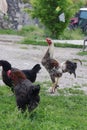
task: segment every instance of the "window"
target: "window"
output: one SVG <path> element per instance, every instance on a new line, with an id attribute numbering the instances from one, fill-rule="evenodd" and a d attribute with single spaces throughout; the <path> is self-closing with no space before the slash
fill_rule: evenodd
<path id="1" fill-rule="evenodd" d="M 87 11 L 81 11 L 80 14 L 80 18 L 85 19 L 87 19 Z"/>

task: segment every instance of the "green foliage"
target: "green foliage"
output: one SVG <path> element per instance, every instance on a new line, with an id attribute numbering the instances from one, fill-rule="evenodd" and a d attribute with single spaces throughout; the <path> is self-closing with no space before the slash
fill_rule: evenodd
<path id="1" fill-rule="evenodd" d="M 33 17 L 37 17 L 40 18 L 41 22 L 51 31 L 52 35 L 52 37 L 56 38 L 60 37 L 59 36 L 63 31 L 67 25 L 70 18 L 72 14 L 72 10 L 71 10 L 69 5 L 72 5 L 73 4 L 71 0 L 64 0 L 66 1 L 59 0 L 55 0 L 55 3 L 54 0 L 48 1 L 50 0 L 31 0 L 31 3 L 33 7 L 32 13 Z M 61 22 L 59 19 L 59 15 L 61 14 L 63 13 L 65 14 L 65 18 L 66 18 L 65 22 Z"/>
<path id="2" fill-rule="evenodd" d="M 30 0 L 31 3 L 33 8 L 31 12 L 32 12 L 32 16 L 35 17 L 39 18 L 41 22 L 45 25 L 47 29 L 49 29 L 51 33 L 51 37 L 56 38 L 58 38 L 63 32 L 69 22 L 70 18 L 76 11 L 81 4 L 82 3 L 81 1 L 77 2 L 74 3 L 72 0 L 54 0 L 56 1 L 52 0 L 37 0 L 39 1 L 35 0 Z M 65 15 L 65 22 L 60 21 L 59 18 L 59 14 L 60 16 L 63 12 Z M 79 6 L 76 6 L 77 5 Z"/>
<path id="3" fill-rule="evenodd" d="M 26 37 L 30 40 L 34 40 L 39 39 L 39 40 L 44 38 L 45 35 L 44 30 L 36 26 L 25 26 L 22 28 L 23 29 L 18 32 L 19 35 L 22 35 Z"/>
<path id="4" fill-rule="evenodd" d="M 29 44 L 36 45 L 47 46 L 47 42 L 45 40 L 41 41 L 43 40 L 31 40 L 28 38 L 23 38 L 25 39 L 18 43 L 23 44 Z M 82 48 L 84 46 L 80 45 L 71 44 L 67 43 L 69 44 L 65 43 L 55 43 L 55 47 L 60 47 L 67 48 L 65 47 L 74 48 Z"/>
<path id="5" fill-rule="evenodd" d="M 81 1 L 83 0 L 75 1 L 77 0 L 72 0 L 74 5 L 74 9 L 73 10 L 75 11 L 79 9 L 80 8 L 85 6 L 86 2 L 85 0 Z"/>
<path id="6" fill-rule="evenodd" d="M 6 86 L 0 86 L 0 130 L 40 130 L 86 130 L 87 128 L 87 96 L 82 93 L 81 92 L 76 90 L 76 94 L 72 89 L 66 90 L 66 91 L 67 96 L 65 96 L 62 94 L 53 96 L 47 93 L 49 92 L 45 91 L 47 90 L 50 83 L 44 82 L 46 83 L 40 83 L 41 85 L 41 89 L 40 94 L 41 100 L 39 105 L 36 110 L 35 109 L 32 113 L 28 113 L 28 111 L 24 112 L 26 113 L 21 113 L 21 112 L 17 110 L 15 99 L 15 97 L 11 92 Z M 68 92 L 71 92 L 69 93 L 73 95 L 70 95 L 70 97 L 67 93 Z"/>
<path id="7" fill-rule="evenodd" d="M 67 39 L 68 40 L 72 40 L 70 39 L 75 40 L 78 39 L 76 40 L 80 40 L 84 39 L 85 35 L 83 34 L 81 29 L 77 28 L 78 29 L 71 30 L 67 28 L 66 28 L 62 34 L 62 35 L 59 36 L 59 39 L 63 40 Z"/>
<path id="8" fill-rule="evenodd" d="M 40 28 L 36 26 L 24 26 L 20 31 L 8 29 L 0 29 L 0 34 L 9 34 L 20 35 L 26 37 L 28 37 L 28 39 L 32 39 L 33 40 L 37 39 L 41 40 L 39 39 L 44 39 L 45 36 L 46 38 L 46 33 L 45 35 L 44 29 Z"/>
<path id="9" fill-rule="evenodd" d="M 83 51 L 85 52 L 78 52 L 77 54 L 81 56 L 87 55 L 87 51 Z"/>
<path id="10" fill-rule="evenodd" d="M 31 1 L 29 0 L 21 0 L 25 3 L 29 3 Z"/>
<path id="11" fill-rule="evenodd" d="M 7 34 L 11 35 L 9 34 L 24 36 L 24 40 L 19 43 L 25 44 L 40 45 L 47 45 L 46 41 L 45 43 L 45 38 L 48 37 L 50 37 L 50 33 L 47 31 L 46 31 L 43 29 L 37 26 L 24 26 L 20 31 L 12 30 L 6 30 L 8 29 L 4 30 L 5 29 L 1 30 L 0 29 L 0 34 Z M 65 32 L 64 30 L 63 34 L 60 35 L 59 39 L 64 40 L 73 40 L 77 39 L 79 40 L 84 39 L 84 35 L 81 31 L 81 30 L 78 29 L 74 30 L 65 29 Z M 82 48 L 82 45 L 75 45 L 64 43 L 56 43 L 55 46 L 58 47 L 67 47 L 78 48 Z"/>
<path id="12" fill-rule="evenodd" d="M 17 31 L 10 29 L 0 29 L 0 34 L 15 34 L 13 35 L 17 34 Z"/>

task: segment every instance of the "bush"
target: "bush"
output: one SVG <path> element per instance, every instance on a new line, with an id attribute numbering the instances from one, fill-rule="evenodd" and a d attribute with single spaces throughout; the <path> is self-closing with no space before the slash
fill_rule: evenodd
<path id="1" fill-rule="evenodd" d="M 33 26 L 35 25 L 31 26 L 25 26 L 22 28 L 23 29 L 19 31 L 18 34 L 23 36 L 28 37 L 28 39 L 32 40 L 31 39 L 33 40 L 38 39 L 43 39 L 45 34 L 43 29 L 38 27 L 39 26 Z"/>
<path id="2" fill-rule="evenodd" d="M 66 27 L 68 23 L 70 18 L 74 11 L 72 11 L 72 7 L 69 11 L 70 6 L 69 8 L 69 5 L 73 5 L 72 6 L 75 4 L 71 1 L 73 0 L 66 0 L 64 1 L 60 0 L 56 0 L 54 3 L 54 0 L 48 1 L 50 0 L 31 0 L 31 5 L 32 3 L 33 10 L 31 10 L 31 12 L 34 19 L 35 17 L 39 18 L 41 22 L 45 25 L 46 28 L 50 30 L 51 34 L 51 37 L 54 38 L 58 38 L 60 34 L 62 34 L 63 31 Z M 63 22 L 64 21 L 60 21 L 59 16 L 59 15 L 63 14 L 64 12 L 65 17 L 65 21 Z"/>
<path id="3" fill-rule="evenodd" d="M 79 29 L 71 30 L 67 28 L 66 28 L 62 35 L 58 38 L 63 40 L 67 39 L 68 40 L 80 40 L 84 39 L 84 35 L 85 36 L 82 32 L 82 30 L 78 28 Z"/>

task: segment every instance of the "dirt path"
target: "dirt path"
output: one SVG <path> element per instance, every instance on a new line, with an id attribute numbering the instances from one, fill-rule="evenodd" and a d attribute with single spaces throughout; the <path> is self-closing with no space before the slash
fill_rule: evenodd
<path id="1" fill-rule="evenodd" d="M 16 67 L 20 69 L 28 69 L 32 68 L 32 66 L 38 63 L 42 64 L 41 63 L 41 60 L 45 53 L 47 49 L 47 47 L 39 46 L 25 45 L 17 44 L 12 43 L 14 42 L 3 43 L 5 42 L 0 42 L 0 59 L 8 60 L 13 66 L 14 67 Z M 78 58 L 83 61 L 83 65 L 81 66 L 78 62 L 78 67 L 76 73 L 77 73 L 77 77 L 75 80 L 74 76 L 67 73 L 63 75 L 63 76 L 60 80 L 59 85 L 60 83 L 60 88 L 71 87 L 75 86 L 73 85 L 79 85 L 87 94 L 87 56 L 81 56 L 77 55 L 78 51 L 79 53 L 81 49 L 64 48 L 55 48 L 54 57 L 60 62 L 62 62 L 68 59 L 77 58 Z M 39 74 L 38 73 L 37 81 L 43 82 L 46 81 L 50 81 L 49 75 L 43 66 L 41 64 L 42 68 Z M 1 79 L 0 83 L 3 84 L 2 80 Z M 0 66 L 0 72 L 2 68 Z"/>

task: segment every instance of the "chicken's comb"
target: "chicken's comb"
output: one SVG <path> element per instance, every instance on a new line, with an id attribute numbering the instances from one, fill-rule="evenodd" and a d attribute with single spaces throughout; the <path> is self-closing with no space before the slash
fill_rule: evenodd
<path id="1" fill-rule="evenodd" d="M 8 70 L 7 73 L 7 74 L 9 78 L 11 74 L 11 70 Z"/>

